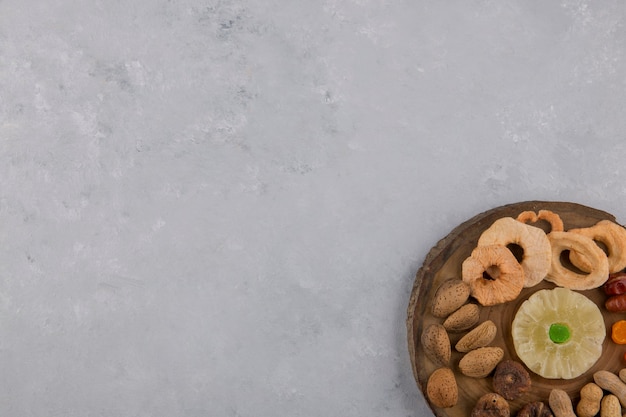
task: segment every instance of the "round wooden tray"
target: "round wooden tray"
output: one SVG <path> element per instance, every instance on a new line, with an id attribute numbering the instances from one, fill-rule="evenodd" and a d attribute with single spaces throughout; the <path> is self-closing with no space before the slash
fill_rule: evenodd
<path id="1" fill-rule="evenodd" d="M 420 343 L 421 331 L 431 323 L 440 323 L 444 320 L 433 317 L 430 312 L 431 301 L 438 286 L 447 278 L 461 276 L 461 265 L 475 247 L 481 233 L 496 220 L 503 217 L 516 217 L 522 211 L 531 210 L 536 212 L 542 209 L 550 210 L 560 215 L 564 223 L 565 230 L 580 227 L 589 227 L 601 220 L 606 219 L 617 222 L 611 214 L 575 203 L 559 202 L 528 201 L 499 207 L 480 214 L 461 224 L 431 249 L 417 274 L 409 304 L 407 323 L 409 353 L 415 378 L 434 414 L 439 417 L 468 417 L 476 402 L 484 393 L 493 392 L 491 376 L 479 379 L 464 376 L 458 370 L 458 363 L 462 355 L 452 349 L 451 367 L 455 374 L 459 390 L 459 401 L 455 407 L 443 409 L 432 406 L 425 394 L 428 377 L 438 367 L 425 356 Z M 531 390 L 515 401 L 510 401 L 511 416 L 515 416 L 521 407 L 528 402 L 541 401 L 547 402 L 550 391 L 555 387 L 567 391 L 576 406 L 581 386 L 593 381 L 592 375 L 595 371 L 604 369 L 616 373 L 626 366 L 623 358 L 626 347 L 612 343 L 610 336 L 610 327 L 615 321 L 626 318 L 624 313 L 610 313 L 603 307 L 606 297 L 601 289 L 580 292 L 598 304 L 603 314 L 607 335 L 604 342 L 602 356 L 592 368 L 580 377 L 571 380 L 545 379 L 531 372 L 532 383 Z M 520 361 L 516 354 L 510 333 L 513 317 L 523 301 L 540 289 L 553 288 L 553 284 L 544 281 L 533 288 L 525 288 L 515 301 L 490 307 L 481 307 L 480 322 L 489 319 L 496 323 L 498 330 L 496 338 L 489 346 L 500 346 L 504 351 L 504 358 Z M 452 347 L 464 333 L 450 333 Z M 534 225 L 549 231 L 549 225 L 540 221 Z"/>

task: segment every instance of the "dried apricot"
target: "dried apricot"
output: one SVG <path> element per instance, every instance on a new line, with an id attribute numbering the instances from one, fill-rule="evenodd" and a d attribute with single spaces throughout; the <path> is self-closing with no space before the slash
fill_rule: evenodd
<path id="1" fill-rule="evenodd" d="M 611 337 L 613 341 L 617 344 L 626 344 L 626 320 L 619 320 L 612 325 Z"/>

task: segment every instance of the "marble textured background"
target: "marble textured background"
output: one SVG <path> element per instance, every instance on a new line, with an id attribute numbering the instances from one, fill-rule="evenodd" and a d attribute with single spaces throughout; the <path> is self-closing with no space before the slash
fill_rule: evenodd
<path id="1" fill-rule="evenodd" d="M 405 312 L 414 276 L 429 249 L 459 223 L 494 206 L 531 199 L 573 201 L 609 211 L 625 222 L 626 7 L 622 1 L 546 1 L 210 0 L 0 0 L 0 411 L 10 416 L 424 416 L 430 413 L 413 379 L 406 349 Z"/>

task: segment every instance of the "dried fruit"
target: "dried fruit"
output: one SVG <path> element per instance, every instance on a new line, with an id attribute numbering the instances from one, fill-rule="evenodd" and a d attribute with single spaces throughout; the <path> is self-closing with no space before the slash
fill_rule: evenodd
<path id="1" fill-rule="evenodd" d="M 494 340 L 497 332 L 497 328 L 494 322 L 490 320 L 486 320 L 486 321 L 477 326 L 465 335 L 456 343 L 455 348 L 458 352 L 468 352 L 474 349 L 487 346 L 489 344 Z"/>
<path id="2" fill-rule="evenodd" d="M 559 286 L 576 290 L 587 290 L 599 287 L 605 283 L 608 278 L 608 260 L 606 254 L 589 238 L 579 234 L 567 232 L 552 232 L 547 235 L 552 247 L 552 260 L 550 269 L 545 279 Z M 589 273 L 579 273 L 569 269 L 564 266 L 561 261 L 561 254 L 565 251 L 570 251 L 570 259 L 573 252 L 578 252 L 581 257 L 589 261 L 591 267 L 586 271 Z"/>
<path id="3" fill-rule="evenodd" d="M 564 231 L 564 225 L 562 220 L 558 214 L 553 212 L 549 210 L 539 210 L 538 214 L 537 216 L 539 220 L 546 220 L 550 224 L 551 228 L 550 232 L 559 231 Z"/>
<path id="4" fill-rule="evenodd" d="M 611 337 L 614 343 L 622 345 L 626 343 L 626 320 L 620 320 L 612 324 L 611 331 Z"/>
<path id="5" fill-rule="evenodd" d="M 605 307 L 608 311 L 613 312 L 626 312 L 626 293 L 624 294 L 610 296 L 605 302 Z"/>
<path id="6" fill-rule="evenodd" d="M 543 402 L 532 402 L 524 405 L 518 412 L 517 417 L 554 417 L 549 407 Z"/>
<path id="7" fill-rule="evenodd" d="M 626 229 L 623 227 L 609 220 L 601 220 L 593 226 L 586 228 L 571 229 L 569 232 L 579 234 L 601 243 L 607 248 L 608 254 L 609 273 L 614 273 L 626 268 Z M 587 264 L 585 259 L 574 252 L 570 257 L 573 264 L 584 271 L 591 271 L 593 266 Z"/>
<path id="8" fill-rule="evenodd" d="M 510 407 L 507 401 L 503 397 L 496 393 L 488 393 L 479 398 L 471 413 L 471 417 L 510 417 Z"/>
<path id="9" fill-rule="evenodd" d="M 458 366 L 461 373 L 467 376 L 477 378 L 483 378 L 489 375 L 503 358 L 505 352 L 499 347 L 483 347 L 471 351 L 465 354 L 461 359 Z"/>
<path id="10" fill-rule="evenodd" d="M 523 250 L 523 256 L 520 264 L 524 274 L 524 278 L 523 287 L 531 287 L 537 284 L 543 280 L 551 265 L 551 251 L 550 244 L 544 231 L 537 227 L 528 225 L 518 221 L 510 217 L 505 217 L 497 220 L 486 230 L 482 233 L 478 241 L 478 246 L 498 245 L 505 246 L 512 244 L 519 245 Z"/>
<path id="11" fill-rule="evenodd" d="M 447 332 L 441 324 L 431 324 L 423 330 L 421 337 L 421 343 L 427 357 L 433 361 L 434 363 L 442 366 L 446 366 L 449 364 L 451 355 L 451 343 Z"/>
<path id="12" fill-rule="evenodd" d="M 453 313 L 443 322 L 443 326 L 447 331 L 454 332 L 458 332 L 466 330 L 477 324 L 480 318 L 479 314 L 480 312 L 478 305 L 470 303 L 463 306 Z"/>
<path id="13" fill-rule="evenodd" d="M 555 378 L 572 379 L 584 373 L 593 366 L 602 353 L 602 346 L 606 333 L 603 316 L 596 304 L 583 295 L 565 288 L 558 287 L 551 290 L 539 290 L 521 305 L 512 322 L 511 334 L 516 352 L 521 361 L 532 371 L 545 378 Z M 554 329 L 564 327 L 569 329 L 569 339 L 563 331 L 555 332 Z M 550 337 L 550 328 L 553 328 L 553 338 Z"/>
<path id="14" fill-rule="evenodd" d="M 499 363 L 496 368 L 493 378 L 493 383 L 494 391 L 503 397 L 508 400 L 515 400 L 530 389 L 531 385 L 531 379 L 529 373 L 521 363 L 511 360 L 507 360 Z"/>
<path id="15" fill-rule="evenodd" d="M 477 246 L 462 264 L 462 280 L 469 284 L 472 296 L 483 306 L 490 306 L 514 300 L 522 290 L 524 283 L 524 272 L 512 253 L 506 247 L 498 245 Z"/>
<path id="16" fill-rule="evenodd" d="M 608 279 L 603 286 L 603 290 L 605 294 L 610 296 L 614 295 L 618 295 L 626 293 L 626 273 L 622 272 L 617 272 L 619 273 L 610 274 Z"/>
<path id="17" fill-rule="evenodd" d="M 518 215 L 517 220 L 524 223 L 534 223 L 543 220 L 547 221 L 550 225 L 550 231 L 563 231 L 564 229 L 563 221 L 561 219 L 559 215 L 549 210 L 541 210 L 537 213 L 530 211 L 524 211 Z"/>
<path id="18" fill-rule="evenodd" d="M 437 289 L 433 298 L 432 309 L 433 316 L 440 318 L 446 317 L 467 302 L 470 295 L 470 288 L 468 284 L 457 278 L 449 278 L 442 283 Z"/>
<path id="19" fill-rule="evenodd" d="M 537 214 L 533 211 L 523 211 L 517 216 L 516 220 L 521 222 L 524 223 L 534 223 L 538 221 L 538 219 Z"/>
<path id="20" fill-rule="evenodd" d="M 427 382 L 426 393 L 429 400 L 435 407 L 444 408 L 449 408 L 455 406 L 458 400 L 458 386 L 453 371 L 449 368 L 443 367 L 435 370 L 430 376 Z"/>

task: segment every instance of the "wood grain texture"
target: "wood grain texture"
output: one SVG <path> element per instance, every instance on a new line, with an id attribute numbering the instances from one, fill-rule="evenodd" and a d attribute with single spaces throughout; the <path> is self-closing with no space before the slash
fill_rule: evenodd
<path id="1" fill-rule="evenodd" d="M 564 222 L 565 230 L 577 227 L 588 227 L 604 219 L 616 221 L 614 216 L 603 211 L 569 202 L 528 201 L 502 206 L 477 215 L 455 228 L 430 251 L 417 274 L 407 312 L 408 347 L 415 378 L 419 387 L 424 393 L 428 376 L 438 367 L 425 356 L 418 341 L 423 327 L 443 320 L 430 315 L 430 302 L 438 285 L 449 277 L 461 277 L 461 263 L 469 256 L 481 233 L 497 219 L 505 216 L 516 217 L 521 211 L 546 209 L 558 213 Z M 531 372 L 532 389 L 520 398 L 510 402 L 512 417 L 525 403 L 533 401 L 547 401 L 550 390 L 556 387 L 565 390 L 576 404 L 581 387 L 592 380 L 592 373 L 601 369 L 617 372 L 624 367 L 623 356 L 626 348 L 613 343 L 609 335 L 611 323 L 624 318 L 624 313 L 610 313 L 603 307 L 606 297 L 601 289 L 580 292 L 599 305 L 604 316 L 607 335 L 604 343 L 602 356 L 592 368 L 580 377 L 570 380 L 547 380 Z M 513 318 L 520 305 L 531 295 L 540 289 L 553 288 L 553 284 L 544 281 L 538 285 L 524 290 L 515 301 L 491 307 L 481 307 L 480 322 L 489 319 L 495 322 L 499 332 L 491 345 L 501 347 L 504 351 L 504 359 L 519 360 L 515 351 L 510 331 Z M 462 355 L 453 349 L 451 362 L 459 388 L 459 400 L 455 408 L 441 409 L 428 404 L 437 417 L 468 417 L 479 396 L 493 391 L 491 376 L 482 379 L 468 378 L 458 372 L 458 363 Z M 452 334 L 450 338 L 453 347 L 464 333 Z M 549 224 L 540 222 L 535 224 L 549 232 Z"/>

